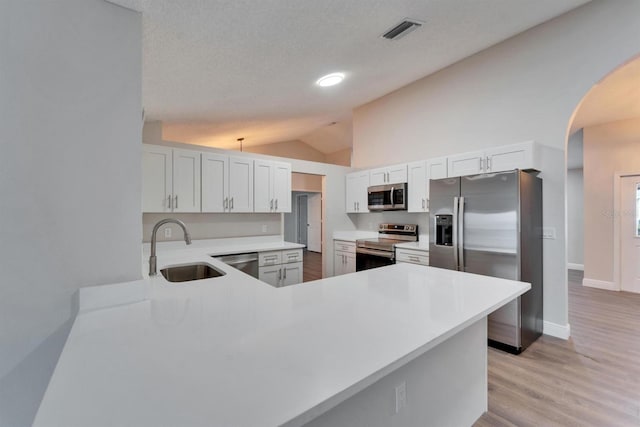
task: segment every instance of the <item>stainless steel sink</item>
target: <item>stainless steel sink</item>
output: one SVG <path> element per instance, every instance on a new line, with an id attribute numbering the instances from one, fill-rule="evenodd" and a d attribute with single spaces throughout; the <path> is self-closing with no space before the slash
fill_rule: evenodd
<path id="1" fill-rule="evenodd" d="M 206 279 L 224 276 L 226 273 L 204 263 L 193 264 L 167 267 L 161 270 L 161 274 L 170 282 L 175 282 L 173 283 Z"/>

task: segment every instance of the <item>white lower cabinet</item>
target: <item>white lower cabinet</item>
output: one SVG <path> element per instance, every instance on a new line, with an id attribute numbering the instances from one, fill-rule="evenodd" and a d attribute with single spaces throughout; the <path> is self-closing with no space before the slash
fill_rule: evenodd
<path id="1" fill-rule="evenodd" d="M 302 283 L 303 277 L 302 249 L 292 249 L 294 250 L 271 251 L 259 253 L 259 280 L 263 281 L 275 287 L 282 287 Z"/>
<path id="2" fill-rule="evenodd" d="M 334 240 L 334 276 L 355 272 L 356 270 L 356 250 L 354 242 Z"/>
<path id="3" fill-rule="evenodd" d="M 422 265 L 429 266 L 429 252 L 425 251 L 405 248 L 396 248 L 396 263 L 409 263 Z"/>

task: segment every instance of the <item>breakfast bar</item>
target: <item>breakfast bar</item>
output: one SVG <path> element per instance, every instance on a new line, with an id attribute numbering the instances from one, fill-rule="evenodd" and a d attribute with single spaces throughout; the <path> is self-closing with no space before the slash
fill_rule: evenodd
<path id="1" fill-rule="evenodd" d="M 120 301 L 102 307 L 94 301 L 90 308 L 80 309 L 34 422 L 34 426 L 104 426 L 125 425 L 148 426 L 382 426 L 471 425 L 487 408 L 487 315 L 530 289 L 525 283 L 411 264 L 398 264 L 276 289 L 208 256 L 191 252 L 188 261 L 206 263 L 224 272 L 224 276 L 182 283 L 170 283 L 160 275 L 113 288 L 120 294 Z M 159 255 L 158 268 L 187 262 L 185 255 Z M 127 302 L 123 296 L 129 287 L 136 297 Z"/>

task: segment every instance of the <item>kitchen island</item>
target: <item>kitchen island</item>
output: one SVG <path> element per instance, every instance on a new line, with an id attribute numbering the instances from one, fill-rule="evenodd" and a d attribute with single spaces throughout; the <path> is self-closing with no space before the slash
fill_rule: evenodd
<path id="1" fill-rule="evenodd" d="M 529 284 L 416 265 L 400 264 L 276 289 L 205 255 L 187 255 L 158 257 L 158 268 L 182 262 L 206 262 L 225 272 L 226 276 L 172 285 L 159 276 L 115 287 L 121 305 L 85 308 L 77 317 L 35 420 L 34 426 L 301 426 L 350 426 L 471 425 L 487 408 L 486 315 L 528 290 Z M 126 289 L 145 289 L 129 302 L 121 302 Z"/>

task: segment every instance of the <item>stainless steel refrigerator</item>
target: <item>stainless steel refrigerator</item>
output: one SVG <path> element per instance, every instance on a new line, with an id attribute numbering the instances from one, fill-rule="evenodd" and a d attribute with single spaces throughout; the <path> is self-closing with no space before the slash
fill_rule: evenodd
<path id="1" fill-rule="evenodd" d="M 526 348 L 542 334 L 543 314 L 542 265 L 542 180 L 531 173 L 515 170 L 507 172 L 434 180 L 430 181 L 430 216 L 429 253 L 431 266 L 527 282 L 531 283 L 531 290 L 515 300 L 491 314 L 488 319 L 489 345 L 517 354 Z"/>

